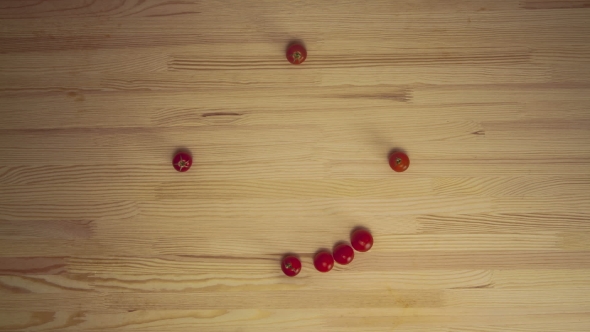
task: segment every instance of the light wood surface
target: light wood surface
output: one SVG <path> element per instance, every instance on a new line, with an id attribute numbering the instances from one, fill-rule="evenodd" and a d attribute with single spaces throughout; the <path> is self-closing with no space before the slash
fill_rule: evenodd
<path id="1" fill-rule="evenodd" d="M 0 331 L 311 331 L 546 332 L 590 330 L 590 0 L 313 1 L 106 1 L 0 1 Z M 323 275 L 313 269 L 312 256 L 319 248 L 330 248 L 358 225 L 370 228 L 376 242 L 371 252 L 358 254 L 352 264 Z M 292 40 L 303 40 L 310 56 L 302 66 L 292 66 L 284 58 L 285 47 Z M 409 170 L 401 175 L 390 171 L 386 155 L 396 147 L 406 150 L 412 160 Z M 283 276 L 278 263 L 284 253 L 299 253 L 304 269 L 296 279 Z M 179 147 L 190 150 L 195 160 L 192 170 L 183 174 L 173 171 L 170 158 Z"/>

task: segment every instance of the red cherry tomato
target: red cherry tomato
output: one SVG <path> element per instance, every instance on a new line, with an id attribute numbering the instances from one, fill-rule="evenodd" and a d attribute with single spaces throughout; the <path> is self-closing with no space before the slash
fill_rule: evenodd
<path id="1" fill-rule="evenodd" d="M 286 53 L 286 56 L 289 62 L 296 65 L 300 64 L 304 62 L 307 56 L 307 52 L 305 48 L 301 45 L 297 44 L 292 44 L 288 49 Z"/>
<path id="2" fill-rule="evenodd" d="M 365 252 L 371 249 L 373 245 L 373 238 L 371 234 L 367 231 L 363 229 L 358 229 L 352 233 L 351 237 L 351 241 L 352 247 L 356 250 L 360 252 Z"/>
<path id="3" fill-rule="evenodd" d="M 335 248 L 333 252 L 333 256 L 335 261 L 340 264 L 342 265 L 346 265 L 350 263 L 353 259 L 354 257 L 354 251 L 352 247 L 347 244 L 340 244 L 335 247 Z"/>
<path id="4" fill-rule="evenodd" d="M 301 270 L 302 265 L 300 261 L 297 257 L 293 256 L 286 256 L 282 261 L 281 267 L 284 274 L 290 277 L 293 277 L 297 275 Z"/>
<path id="5" fill-rule="evenodd" d="M 181 172 L 185 172 L 189 170 L 192 165 L 192 157 L 188 154 L 184 152 L 179 152 L 181 153 L 176 154 L 172 162 L 173 166 L 177 171 Z"/>
<path id="6" fill-rule="evenodd" d="M 332 256 L 329 252 L 325 251 L 321 251 L 315 255 L 314 261 L 314 265 L 316 269 L 320 272 L 324 272 L 322 273 L 328 272 L 333 268 L 334 264 L 334 260 Z"/>
<path id="7" fill-rule="evenodd" d="M 389 158 L 389 164 L 392 169 L 397 172 L 403 172 L 408 169 L 410 162 L 409 158 L 408 157 L 405 153 L 401 152 L 394 152 Z"/>

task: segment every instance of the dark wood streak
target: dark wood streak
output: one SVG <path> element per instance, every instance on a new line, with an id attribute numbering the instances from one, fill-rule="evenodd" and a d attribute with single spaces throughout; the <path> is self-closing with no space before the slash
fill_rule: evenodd
<path id="1" fill-rule="evenodd" d="M 66 271 L 67 262 L 65 257 L 26 257 L 22 258 L 0 257 L 0 275 L 23 274 L 60 274 Z"/>
<path id="2" fill-rule="evenodd" d="M 240 113 L 228 112 L 213 112 L 209 113 L 205 113 L 203 114 L 202 115 L 203 118 L 215 116 L 240 116 L 244 115 Z"/>
<path id="3" fill-rule="evenodd" d="M 450 289 L 487 289 L 494 288 L 494 285 L 496 285 L 492 282 L 489 283 L 481 285 L 464 287 L 456 287 Z"/>
<path id="4" fill-rule="evenodd" d="M 183 12 L 167 14 L 160 14 L 148 15 L 145 17 L 164 17 L 175 16 L 193 14 L 201 14 L 201 12 L 191 11 L 186 11 L 188 12 Z"/>
<path id="5" fill-rule="evenodd" d="M 334 97 L 346 99 L 368 99 L 389 100 L 401 102 L 408 102 L 412 100 L 412 96 L 409 90 L 406 91 L 389 93 L 362 94 L 345 94 L 334 96 L 326 96 L 329 97 Z"/>

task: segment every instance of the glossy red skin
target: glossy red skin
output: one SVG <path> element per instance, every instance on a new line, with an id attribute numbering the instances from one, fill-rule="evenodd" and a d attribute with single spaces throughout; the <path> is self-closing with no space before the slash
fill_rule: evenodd
<path id="1" fill-rule="evenodd" d="M 188 154 L 184 152 L 179 152 L 181 153 L 176 154 L 172 162 L 173 166 L 177 171 L 181 172 L 185 172 L 189 170 L 192 165 L 192 157 Z"/>
<path id="2" fill-rule="evenodd" d="M 317 253 L 314 258 L 314 265 L 316 269 L 320 272 L 324 272 L 322 273 L 328 272 L 333 268 L 334 264 L 334 259 L 330 253 L 326 251 L 322 251 L 322 252 Z"/>
<path id="3" fill-rule="evenodd" d="M 354 258 L 354 251 L 352 247 L 350 245 L 346 244 L 340 244 L 335 247 L 335 248 L 333 252 L 333 257 L 336 262 L 342 265 L 346 265 L 350 263 Z"/>
<path id="4" fill-rule="evenodd" d="M 300 64 L 304 62 L 307 56 L 307 52 L 305 48 L 301 45 L 297 44 L 292 44 L 288 49 L 286 53 L 286 56 L 289 62 L 296 65 Z"/>
<path id="5" fill-rule="evenodd" d="M 284 274 L 290 277 L 293 277 L 300 273 L 302 267 L 301 262 L 297 257 L 293 256 L 287 256 L 282 260 L 281 267 Z"/>
<path id="6" fill-rule="evenodd" d="M 409 165 L 410 165 L 410 161 L 408 157 L 405 153 L 401 152 L 394 152 L 389 158 L 389 164 L 392 169 L 397 172 L 403 172 L 408 169 Z"/>
<path id="7" fill-rule="evenodd" d="M 351 236 L 351 243 L 353 248 L 357 251 L 361 252 L 365 252 L 371 249 L 373 245 L 373 238 L 371 234 L 367 231 L 363 229 L 360 229 L 353 232 Z"/>

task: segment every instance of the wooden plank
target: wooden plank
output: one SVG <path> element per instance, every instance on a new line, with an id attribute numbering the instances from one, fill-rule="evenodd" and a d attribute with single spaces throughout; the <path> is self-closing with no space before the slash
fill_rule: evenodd
<path id="1" fill-rule="evenodd" d="M 305 331 L 554 332 L 590 330 L 590 22 L 587 0 L 490 0 L 336 2 L 303 0 L 294 2 L 79 0 L 0 2 L 0 331 Z M 322 275 L 312 267 L 315 251 L 349 240 L 351 230 L 360 226 L 371 229 L 376 243 L 369 253 L 357 253 L 353 262 Z M 307 46 L 308 60 L 294 67 L 285 60 L 285 46 L 297 39 Z M 302 259 L 303 271 L 295 278 L 286 278 L 279 269 L 281 257 L 290 252 Z M 386 157 L 396 149 L 408 152 L 412 164 L 406 173 L 392 173 Z M 195 163 L 188 173 L 176 173 L 169 161 L 179 148 L 191 151 Z"/>

